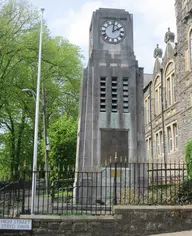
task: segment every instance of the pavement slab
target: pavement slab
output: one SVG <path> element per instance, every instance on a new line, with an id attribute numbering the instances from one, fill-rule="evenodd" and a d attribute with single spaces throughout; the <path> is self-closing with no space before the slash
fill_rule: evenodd
<path id="1" fill-rule="evenodd" d="M 158 234 L 152 235 L 150 236 L 192 236 L 192 231 L 181 231 L 183 232 L 169 233 L 163 234 L 159 234 L 157 235 Z"/>

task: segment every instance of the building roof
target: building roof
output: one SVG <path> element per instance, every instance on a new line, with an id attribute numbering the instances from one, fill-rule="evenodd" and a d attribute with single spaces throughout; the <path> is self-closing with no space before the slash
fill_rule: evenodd
<path id="1" fill-rule="evenodd" d="M 144 88 L 151 82 L 153 78 L 153 74 L 144 74 Z"/>

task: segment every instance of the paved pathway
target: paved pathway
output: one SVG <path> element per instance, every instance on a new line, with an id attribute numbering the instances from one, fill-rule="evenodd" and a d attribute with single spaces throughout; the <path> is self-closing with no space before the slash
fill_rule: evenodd
<path id="1" fill-rule="evenodd" d="M 170 233 L 162 234 L 154 235 L 150 235 L 153 236 L 192 236 L 192 231 L 182 231 L 184 232 Z"/>

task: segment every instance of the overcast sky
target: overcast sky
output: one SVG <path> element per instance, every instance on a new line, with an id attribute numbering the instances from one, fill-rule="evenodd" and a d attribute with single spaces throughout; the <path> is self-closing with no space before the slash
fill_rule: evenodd
<path id="1" fill-rule="evenodd" d="M 145 73 L 152 73 L 154 61 L 153 54 L 154 49 L 158 42 L 163 51 L 165 47 L 164 40 L 164 36 L 169 26 L 172 31 L 176 33 L 174 0 L 94 0 L 31 0 L 31 3 L 39 8 L 44 7 L 45 9 L 45 14 L 44 16 L 53 35 L 60 35 L 67 39 L 72 43 L 80 46 L 85 57 L 88 58 L 88 33 L 92 12 L 101 7 L 116 8 L 124 9 L 133 14 L 134 20 L 134 51 L 140 66 L 144 67 Z"/>

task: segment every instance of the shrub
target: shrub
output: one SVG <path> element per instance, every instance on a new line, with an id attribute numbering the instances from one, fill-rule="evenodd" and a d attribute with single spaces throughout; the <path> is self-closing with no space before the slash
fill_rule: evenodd
<path id="1" fill-rule="evenodd" d="M 182 204 L 188 204 L 190 203 L 191 205 L 192 201 L 192 179 L 188 179 L 184 181 L 180 188 L 180 190 L 178 194 L 179 203 Z"/>
<path id="2" fill-rule="evenodd" d="M 166 185 L 168 186 L 162 185 L 161 187 L 161 185 L 153 187 L 151 186 L 143 193 L 144 192 L 139 193 L 138 190 L 134 190 L 133 188 L 129 188 L 125 189 L 122 191 L 121 204 L 128 205 L 143 205 L 141 204 L 150 205 L 167 205 L 165 204 L 173 205 L 178 201 L 179 187 L 178 183 L 177 185 Z"/>

